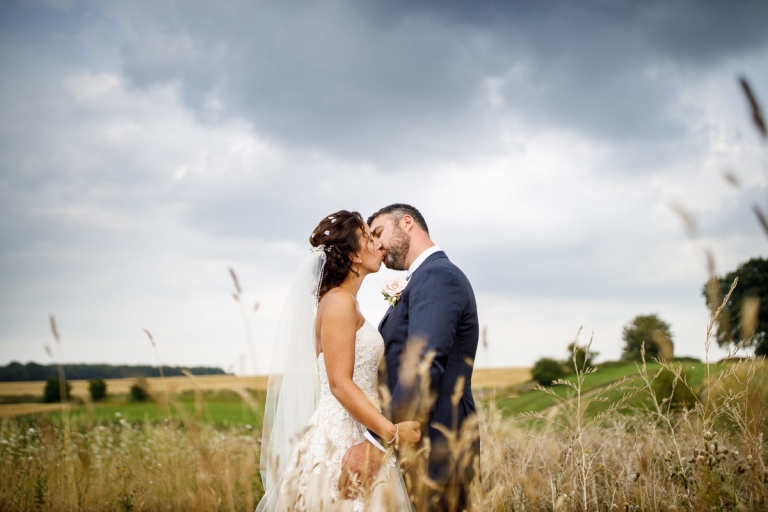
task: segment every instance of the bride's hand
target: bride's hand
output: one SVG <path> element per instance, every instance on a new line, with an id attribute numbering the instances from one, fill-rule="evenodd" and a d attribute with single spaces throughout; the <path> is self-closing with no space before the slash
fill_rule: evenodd
<path id="1" fill-rule="evenodd" d="M 398 432 L 395 442 L 395 448 L 399 450 L 415 445 L 419 441 L 421 436 L 420 423 L 416 421 L 405 421 L 397 424 Z"/>

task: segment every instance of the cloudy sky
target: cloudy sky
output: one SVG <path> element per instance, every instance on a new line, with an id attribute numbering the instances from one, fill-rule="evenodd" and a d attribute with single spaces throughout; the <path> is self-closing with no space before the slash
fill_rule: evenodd
<path id="1" fill-rule="evenodd" d="M 622 326 L 637 314 L 657 313 L 672 326 L 677 354 L 703 357 L 708 313 L 700 292 L 707 275 L 704 250 L 712 250 L 719 273 L 766 252 L 766 242 L 749 210 L 753 203 L 765 204 L 768 182 L 766 149 L 753 128 L 737 76 L 747 76 L 762 103 L 768 104 L 768 2 L 645 1 L 641 2 L 350 1 L 5 1 L 0 5 L 0 361 L 50 361 L 42 346 L 52 342 L 47 318 L 54 313 L 62 338 L 56 357 L 67 362 L 152 363 L 155 357 L 142 329 L 151 330 L 165 364 L 220 366 L 253 373 L 245 329 L 252 333 L 257 372 L 268 368 L 274 327 L 289 280 L 308 248 L 308 235 L 323 216 L 342 208 L 368 213 L 393 202 L 410 202 L 424 212 L 434 239 L 465 272 L 474 286 L 489 345 L 478 352 L 478 366 L 527 366 L 543 355 L 561 357 L 581 325 L 604 360 L 620 356 Z M 359 295 L 364 314 L 376 324 L 387 307 L 378 290 L 390 270 L 370 276 Z M 691 240 L 670 205 L 682 207 L 697 219 L 697 236 Z M 227 268 L 235 268 L 244 291 L 242 315 Z M 738 189 L 722 179 L 726 169 L 738 176 Z"/>

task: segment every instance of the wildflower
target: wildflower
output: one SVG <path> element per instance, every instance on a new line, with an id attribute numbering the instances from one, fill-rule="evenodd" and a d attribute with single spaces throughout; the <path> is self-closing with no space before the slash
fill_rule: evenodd
<path id="1" fill-rule="evenodd" d="M 119 418 L 120 417 L 122 416 L 121 412 L 117 412 L 116 411 L 115 416 Z"/>
<path id="2" fill-rule="evenodd" d="M 586 452 L 584 453 L 591 453 L 591 451 L 592 450 L 588 449 L 583 450 Z"/>

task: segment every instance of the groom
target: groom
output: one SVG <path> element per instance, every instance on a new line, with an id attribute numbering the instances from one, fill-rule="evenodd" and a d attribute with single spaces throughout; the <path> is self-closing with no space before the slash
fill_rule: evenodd
<path id="1" fill-rule="evenodd" d="M 467 506 L 468 486 L 474 474 L 474 460 L 479 454 L 479 440 L 476 433 L 472 435 L 468 450 L 461 454 L 451 454 L 444 431 L 459 432 L 467 419 L 477 414 L 471 390 L 472 365 L 476 356 L 479 334 L 477 310 L 473 291 L 466 277 L 431 240 L 426 222 L 418 209 L 406 204 L 392 204 L 371 215 L 368 220 L 373 236 L 379 240 L 385 253 L 384 263 L 390 269 L 407 271 L 407 284 L 396 304 L 387 311 L 378 328 L 384 339 L 387 383 L 391 396 L 390 418 L 396 422 L 412 419 L 409 415 L 413 401 L 428 398 L 418 396 L 419 382 L 410 382 L 401 376 L 401 366 L 408 351 L 408 341 L 420 338 L 427 342 L 417 357 L 435 353 L 428 373 L 430 390 L 434 403 L 428 411 L 427 423 L 422 426 L 430 440 L 431 450 L 428 463 L 429 477 L 442 487 L 442 492 L 432 498 L 431 510 L 461 510 Z M 372 444 L 382 450 L 383 442 L 368 431 L 369 442 L 351 448 L 347 454 L 345 466 L 354 474 L 362 475 L 366 456 L 370 457 Z"/>

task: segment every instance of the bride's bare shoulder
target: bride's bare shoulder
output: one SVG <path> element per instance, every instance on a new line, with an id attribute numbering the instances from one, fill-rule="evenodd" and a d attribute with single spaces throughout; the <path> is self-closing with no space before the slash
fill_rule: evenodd
<path id="1" fill-rule="evenodd" d="M 330 290 L 321 298 L 318 309 L 318 314 L 323 316 L 346 317 L 353 319 L 357 317 L 357 303 L 355 299 L 350 293 L 343 289 L 337 287 Z"/>
<path id="2" fill-rule="evenodd" d="M 332 288 L 326 293 L 321 300 L 317 308 L 326 312 L 343 313 L 357 310 L 357 302 L 353 296 L 347 291 L 340 288 Z"/>

